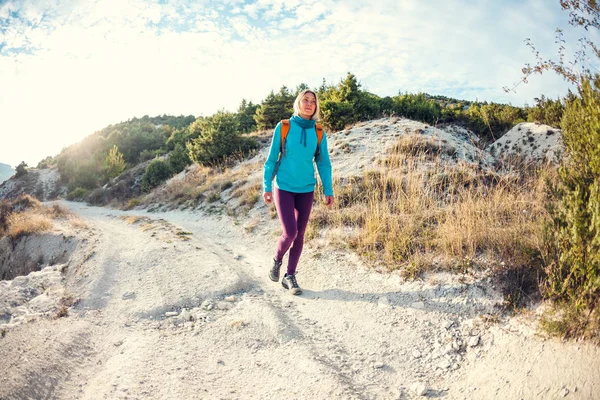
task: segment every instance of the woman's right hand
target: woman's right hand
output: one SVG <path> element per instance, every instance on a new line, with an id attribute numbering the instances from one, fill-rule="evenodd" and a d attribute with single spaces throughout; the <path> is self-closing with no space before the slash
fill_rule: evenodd
<path id="1" fill-rule="evenodd" d="M 266 192 L 264 193 L 263 194 L 263 198 L 266 204 L 271 204 L 273 201 L 272 192 Z"/>

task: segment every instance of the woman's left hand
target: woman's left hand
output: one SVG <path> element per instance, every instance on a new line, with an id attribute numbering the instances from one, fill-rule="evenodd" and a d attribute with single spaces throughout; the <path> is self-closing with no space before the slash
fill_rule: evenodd
<path id="1" fill-rule="evenodd" d="M 334 201 L 334 197 L 332 196 L 325 196 L 325 204 L 328 208 L 329 207 L 333 204 Z"/>

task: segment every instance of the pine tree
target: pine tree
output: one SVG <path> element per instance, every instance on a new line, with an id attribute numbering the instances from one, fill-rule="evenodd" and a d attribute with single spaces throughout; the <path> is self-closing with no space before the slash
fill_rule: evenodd
<path id="1" fill-rule="evenodd" d="M 105 159 L 106 168 L 106 172 L 109 178 L 113 178 L 119 175 L 124 171 L 125 167 L 125 163 L 123 155 L 119 150 L 117 145 L 113 145 Z"/>

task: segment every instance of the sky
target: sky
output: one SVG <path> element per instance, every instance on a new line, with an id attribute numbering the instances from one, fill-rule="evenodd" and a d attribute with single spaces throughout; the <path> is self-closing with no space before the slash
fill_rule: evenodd
<path id="1" fill-rule="evenodd" d="M 243 98 L 258 103 L 284 85 L 292 89 L 303 82 L 315 89 L 323 83 L 336 84 L 352 71 L 364 89 L 381 96 L 423 92 L 468 100 L 508 103 L 518 106 L 532 105 L 541 94 L 554 99 L 567 93 L 569 85 L 552 73 L 536 76 L 507 94 L 503 89 L 521 80 L 524 63 L 535 64 L 535 56 L 523 41 L 529 37 L 545 58 L 557 55 L 555 28 L 563 28 L 568 43 L 575 43 L 580 34 L 568 26 L 568 15 L 554 0 L 221 0 L 0 0 L 0 162 L 15 166 L 22 161 L 33 167 L 44 157 L 57 155 L 62 149 L 107 126 L 137 117 L 167 114 L 208 116 L 221 109 L 236 111 Z"/>

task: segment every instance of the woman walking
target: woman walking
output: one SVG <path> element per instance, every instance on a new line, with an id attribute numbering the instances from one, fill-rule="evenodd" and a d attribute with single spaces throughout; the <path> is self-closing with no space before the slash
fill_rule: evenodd
<path id="1" fill-rule="evenodd" d="M 276 126 L 268 156 L 264 166 L 264 174 L 263 178 L 264 190 L 263 197 L 266 204 L 274 202 L 282 228 L 282 233 L 277 242 L 277 246 L 269 276 L 272 281 L 278 282 L 284 255 L 289 251 L 287 270 L 282 280 L 283 287 L 289 290 L 291 294 L 297 295 L 302 292 L 296 280 L 296 272 L 300 256 L 302 252 L 305 232 L 313 203 L 316 180 L 314 166 L 316 164 L 324 191 L 326 205 L 331 206 L 334 200 L 332 185 L 332 172 L 325 132 L 316 123 L 319 113 L 319 103 L 316 93 L 310 90 L 303 90 L 296 98 L 294 104 L 294 114 L 289 121 L 282 121 Z"/>

